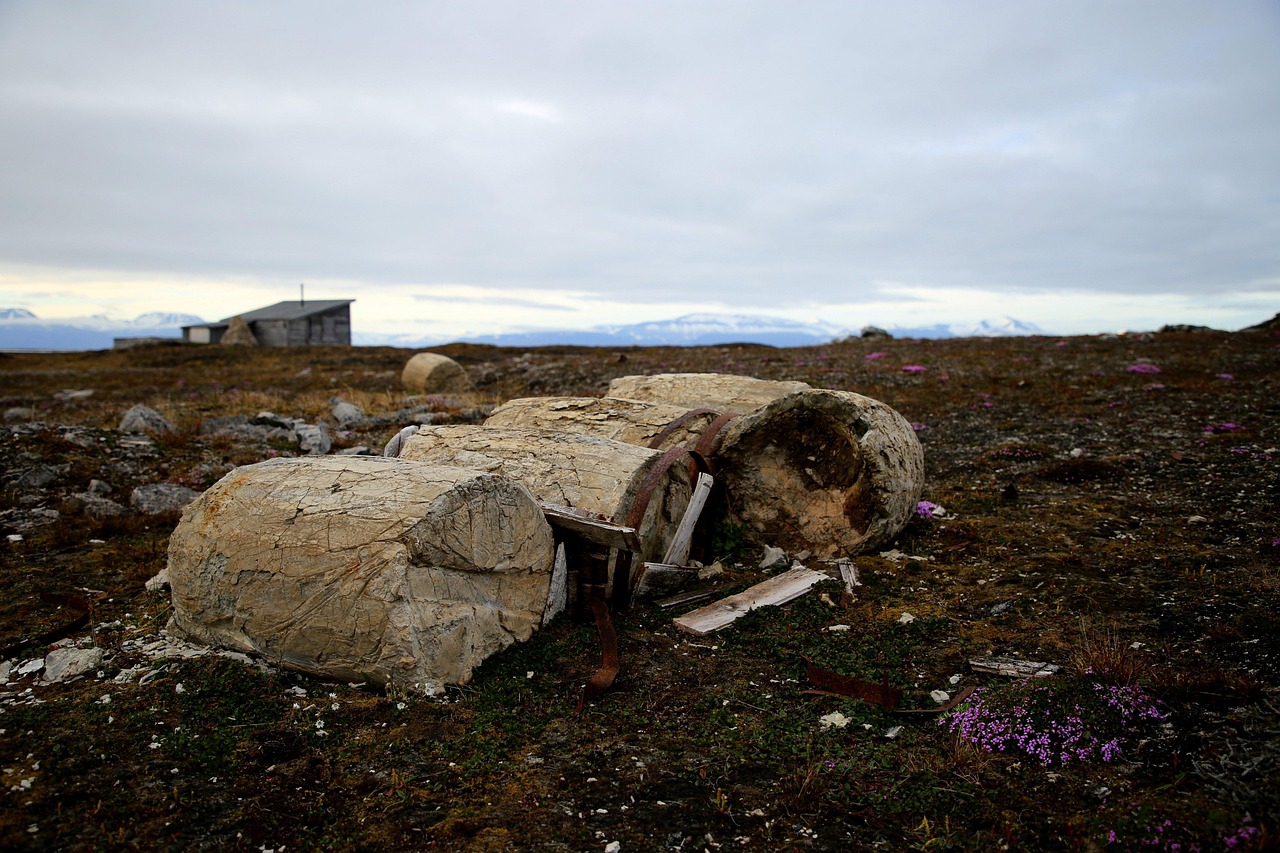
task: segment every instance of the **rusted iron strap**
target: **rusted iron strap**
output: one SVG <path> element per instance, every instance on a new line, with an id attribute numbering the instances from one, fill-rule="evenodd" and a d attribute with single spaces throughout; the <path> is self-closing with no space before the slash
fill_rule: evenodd
<path id="1" fill-rule="evenodd" d="M 924 715 L 935 715 L 947 712 L 966 700 L 975 692 L 976 688 L 969 687 L 964 689 L 954 697 L 947 702 L 934 708 L 922 709 L 895 709 L 892 713 L 899 714 Z"/>
<path id="2" fill-rule="evenodd" d="M 39 597 L 42 602 L 53 605 L 66 606 L 79 611 L 79 615 L 70 621 L 36 637 L 18 641 L 4 649 L 0 649 L 0 660 L 15 656 L 23 648 L 32 644 L 46 645 L 64 638 L 82 629 L 89 623 L 92 606 L 87 600 L 74 596 L 44 592 L 40 592 Z"/>
<path id="3" fill-rule="evenodd" d="M 686 455 L 690 457 L 699 471 L 710 474 L 710 466 L 704 455 L 697 451 L 678 447 L 666 451 L 656 464 L 651 469 L 634 496 L 624 525 L 639 530 L 649 504 L 657 487 L 676 460 Z"/>
<path id="4" fill-rule="evenodd" d="M 886 683 L 878 684 L 856 679 L 817 667 L 806 657 L 802 657 L 806 668 L 806 676 L 811 684 L 818 688 L 818 692 L 823 694 L 845 696 L 862 700 L 892 711 L 901 699 L 902 691 L 891 687 Z"/>
<path id="5" fill-rule="evenodd" d="M 705 458 L 712 459 L 718 449 L 722 431 L 727 424 L 739 416 L 734 413 L 725 413 L 716 418 L 705 430 L 695 448 L 696 452 Z"/>
<path id="6" fill-rule="evenodd" d="M 602 695 L 613 683 L 620 669 L 616 631 L 611 620 L 608 604 L 600 597 L 593 595 L 590 602 L 602 648 L 602 664 L 584 688 L 575 712 L 580 715 L 587 701 L 592 701 Z"/>
<path id="7" fill-rule="evenodd" d="M 695 418 L 706 415 L 720 416 L 719 412 L 709 408 L 701 408 L 688 411 L 668 423 L 648 445 L 649 449 L 659 449 L 665 440 L 677 430 Z"/>

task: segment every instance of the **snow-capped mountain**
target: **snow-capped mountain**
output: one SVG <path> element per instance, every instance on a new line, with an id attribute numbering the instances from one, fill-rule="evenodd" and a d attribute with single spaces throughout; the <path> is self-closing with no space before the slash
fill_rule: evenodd
<path id="1" fill-rule="evenodd" d="M 43 320 L 29 310 L 20 308 L 1 308 L 0 313 L 0 349 L 91 350 L 112 348 L 115 337 L 180 337 L 181 326 L 204 322 L 200 318 L 189 314 L 171 312 L 149 312 L 131 320 L 95 315 L 55 320 Z"/>
<path id="2" fill-rule="evenodd" d="M 951 327 L 955 336 L 960 337 L 1000 337 L 1044 334 L 1044 331 L 1034 324 L 1006 316 L 1002 316 L 993 320 L 982 320 L 976 323 L 968 325 L 955 324 Z"/>
<path id="3" fill-rule="evenodd" d="M 753 343 L 777 346 L 797 346 L 816 345 L 851 334 L 847 329 L 815 321 L 808 323 L 782 318 L 753 315 L 725 315 L 701 313 L 685 315 L 674 319 L 621 325 L 602 325 L 583 330 L 553 330 L 518 332 L 469 338 L 475 342 L 509 346 L 573 345 L 592 346 L 700 346 L 733 343 Z"/>

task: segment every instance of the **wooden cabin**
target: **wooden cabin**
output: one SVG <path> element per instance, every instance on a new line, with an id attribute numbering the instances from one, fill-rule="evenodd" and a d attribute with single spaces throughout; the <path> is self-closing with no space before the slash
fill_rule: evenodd
<path id="1" fill-rule="evenodd" d="M 246 324 L 261 346 L 351 345 L 351 327 L 349 305 L 355 300 L 316 300 L 312 301 L 286 301 L 238 315 Z M 212 323 L 182 326 L 183 340 L 192 343 L 219 343 L 236 316 Z"/>

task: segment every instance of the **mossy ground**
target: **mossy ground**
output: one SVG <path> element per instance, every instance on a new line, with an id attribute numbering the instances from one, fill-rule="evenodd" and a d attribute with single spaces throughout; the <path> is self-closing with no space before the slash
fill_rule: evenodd
<path id="1" fill-rule="evenodd" d="M 377 415 L 403 406 L 397 376 L 410 352 L 390 349 L 243 350 L 161 347 L 124 352 L 0 356 L 0 392 L 7 407 L 30 406 L 41 429 L 0 432 L 5 533 L 36 508 L 59 509 L 61 518 L 0 544 L 0 644 L 21 643 L 68 618 L 39 593 L 75 594 L 93 599 L 92 627 L 75 635 L 106 650 L 102 673 L 57 686 L 17 679 L 0 699 L 0 845 L 10 849 L 314 849 L 573 850 L 754 849 L 1192 849 L 1267 849 L 1280 834 L 1280 550 L 1280 393 L 1280 340 L 1271 335 L 1206 333 L 1102 338 L 858 342 L 792 350 L 750 346 L 616 350 L 441 347 L 470 370 L 476 389 L 464 399 L 436 401 L 446 414 L 526 394 L 602 394 L 612 375 L 674 371 L 735 372 L 857 391 L 888 402 L 916 425 L 926 452 L 927 499 L 945 507 L 945 517 L 914 521 L 894 546 L 908 558 L 857 557 L 863 588 L 844 606 L 835 582 L 784 607 L 761 609 L 710 638 L 675 631 L 670 612 L 643 605 L 616 618 L 624 668 L 613 690 L 575 716 L 574 705 L 600 654 L 592 625 L 565 619 L 489 661 L 470 684 L 434 701 L 339 685 L 215 657 L 151 660 L 140 648 L 167 620 L 167 601 L 141 587 L 162 565 L 175 517 L 89 518 L 68 499 L 101 478 L 123 502 L 134 485 L 167 480 L 203 489 L 231 468 L 288 449 L 248 446 L 198 436 L 201 418 L 266 410 L 317 421 L 338 395 Z M 896 716 L 856 700 L 805 695 L 803 656 L 828 669 L 901 687 L 904 707 L 929 707 L 933 690 L 1003 683 L 968 670 L 968 658 L 988 653 L 1063 664 L 1064 684 L 1103 668 L 1145 688 L 1167 711 L 1170 725 L 1143 734 L 1116 761 L 1044 766 L 1024 754 L 983 752 L 927 717 Z M 113 428 L 124 410 L 140 401 L 161 410 L 180 432 L 149 447 L 122 443 Z M 727 557 L 724 594 L 764 579 L 739 530 L 719 529 L 711 556 Z M 395 426 L 335 433 L 336 446 L 382 446 Z M 38 490 L 12 484 L 35 465 L 71 466 Z M 88 399 L 57 399 L 59 390 L 94 388 Z M 825 729 L 818 719 L 839 710 L 850 722 Z M 1159 374 L 1128 371 L 1135 364 L 1156 364 Z M 44 651 L 28 644 L 17 661 Z"/>

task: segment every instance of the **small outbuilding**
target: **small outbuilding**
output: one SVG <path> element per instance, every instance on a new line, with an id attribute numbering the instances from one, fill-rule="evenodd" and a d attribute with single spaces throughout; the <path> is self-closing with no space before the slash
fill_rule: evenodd
<path id="1" fill-rule="evenodd" d="M 237 317 L 243 320 L 260 346 L 351 345 L 351 327 L 349 305 L 355 300 L 329 300 L 282 302 L 211 323 L 182 326 L 183 341 L 201 344 L 219 343 Z"/>

